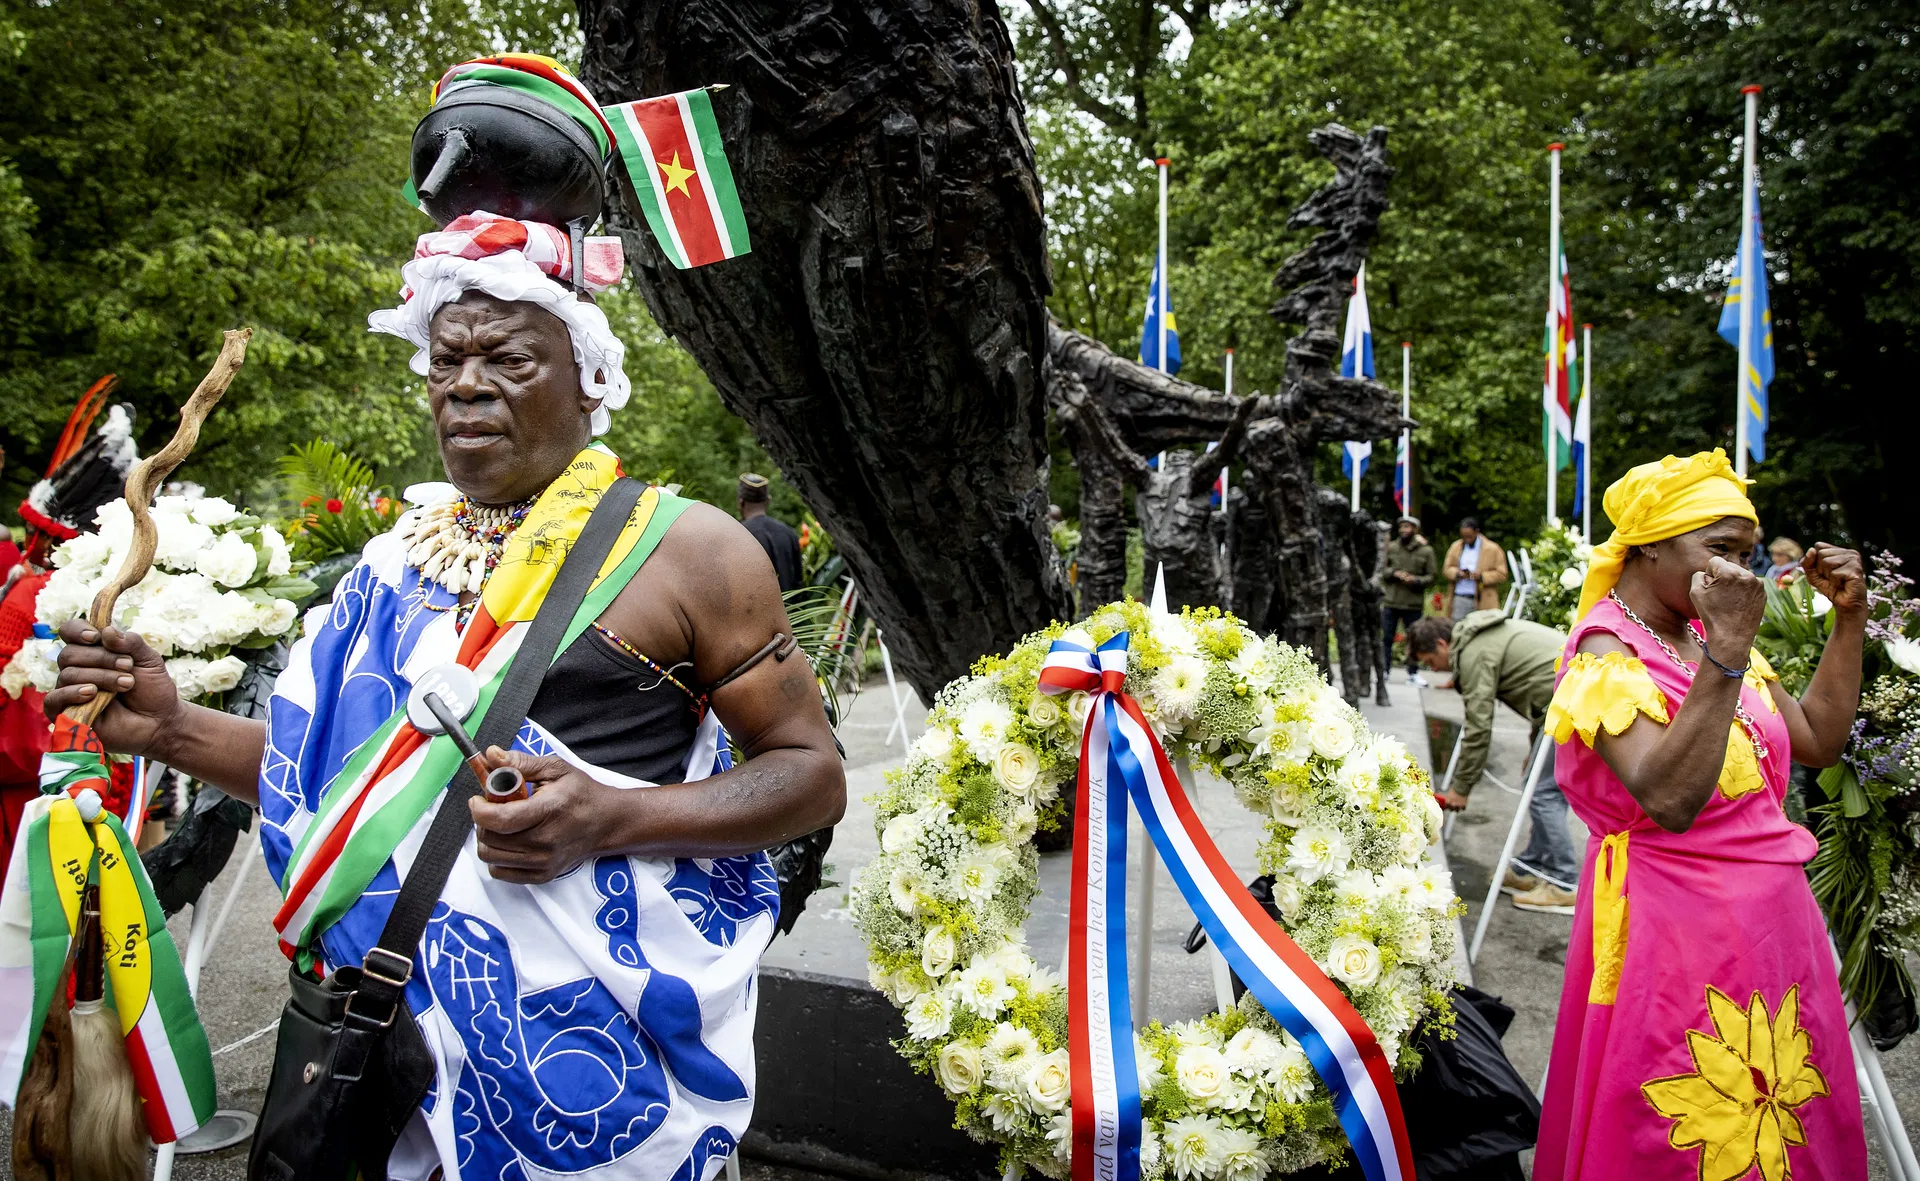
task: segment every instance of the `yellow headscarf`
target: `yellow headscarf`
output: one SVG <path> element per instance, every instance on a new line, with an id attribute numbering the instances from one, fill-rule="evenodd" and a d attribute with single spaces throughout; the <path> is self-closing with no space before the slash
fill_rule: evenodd
<path id="1" fill-rule="evenodd" d="M 1683 459 L 1675 456 L 1636 466 L 1606 490 L 1602 506 L 1616 527 L 1609 539 L 1592 553 L 1575 618 L 1577 622 L 1616 585 L 1630 547 L 1656 542 L 1698 529 L 1732 515 L 1759 522 L 1744 489 L 1749 482 L 1736 475 L 1724 451 L 1718 448 Z"/>

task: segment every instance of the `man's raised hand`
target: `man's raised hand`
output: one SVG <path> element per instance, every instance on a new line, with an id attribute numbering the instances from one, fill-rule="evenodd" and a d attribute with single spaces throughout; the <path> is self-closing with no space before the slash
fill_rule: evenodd
<path id="1" fill-rule="evenodd" d="M 45 696 L 45 713 L 50 720 L 67 709 L 86 704 L 103 691 L 117 694 L 106 710 L 93 724 L 94 731 L 108 751 L 129 754 L 151 754 L 182 710 L 182 703 L 162 657 L 137 634 L 113 628 L 96 629 L 85 620 L 71 620 L 61 625 L 58 634 L 65 645 L 58 656 L 59 684 Z"/>

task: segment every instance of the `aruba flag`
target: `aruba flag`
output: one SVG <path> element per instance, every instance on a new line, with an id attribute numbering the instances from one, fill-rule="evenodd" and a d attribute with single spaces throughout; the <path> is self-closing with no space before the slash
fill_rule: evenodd
<path id="1" fill-rule="evenodd" d="M 1747 417 L 1748 449 L 1753 461 L 1765 460 L 1765 439 L 1768 417 L 1768 387 L 1774 375 L 1773 338 L 1757 191 L 1751 194 L 1755 216 L 1741 239 L 1733 265 L 1732 277 L 1716 332 L 1731 345 L 1739 347 L 1740 317 L 1744 313 L 1752 318 L 1749 370 L 1742 380 L 1742 411 Z"/>
<path id="2" fill-rule="evenodd" d="M 1349 301 L 1343 339 L 1340 375 L 1347 378 L 1371 378 L 1375 376 L 1374 354 L 1369 311 L 1364 283 L 1365 274 L 1364 263 L 1353 280 L 1354 288 Z M 1344 444 L 1342 458 L 1342 472 L 1351 479 L 1357 461 L 1360 474 L 1364 475 L 1370 460 L 1373 444 L 1369 441 L 1349 441 Z"/>
<path id="3" fill-rule="evenodd" d="M 1150 368 L 1161 368 L 1159 354 L 1159 322 L 1161 267 L 1157 260 L 1148 291 L 1138 362 Z M 1169 374 L 1177 374 L 1182 366 L 1182 351 L 1169 293 L 1166 304 L 1167 363 L 1163 370 Z"/>

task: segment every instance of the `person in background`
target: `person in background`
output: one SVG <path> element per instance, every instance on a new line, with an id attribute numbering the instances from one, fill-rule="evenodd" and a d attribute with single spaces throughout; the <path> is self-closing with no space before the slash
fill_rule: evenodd
<path id="1" fill-rule="evenodd" d="M 1751 556 L 1748 562 L 1748 568 L 1757 577 L 1765 577 L 1771 561 L 1765 542 L 1765 531 L 1762 525 L 1756 524 L 1754 528 L 1754 542 Z"/>
<path id="2" fill-rule="evenodd" d="M 739 515 L 743 524 L 765 550 L 773 565 L 782 593 L 790 592 L 802 586 L 802 560 L 798 534 L 787 524 L 769 515 L 770 491 L 769 481 L 763 476 L 746 472 L 739 477 L 738 488 Z"/>
<path id="3" fill-rule="evenodd" d="M 1801 546 L 1792 538 L 1785 536 L 1775 537 L 1768 549 L 1770 560 L 1765 572 L 1766 579 L 1777 581 L 1800 568 L 1804 552 Z"/>
<path id="4" fill-rule="evenodd" d="M 1532 740 L 1536 740 L 1553 693 L 1557 659 L 1566 642 L 1566 634 L 1536 622 L 1508 619 L 1501 610 L 1482 610 L 1455 621 L 1436 616 L 1422 619 L 1409 630 L 1409 649 L 1428 669 L 1451 672 L 1464 704 L 1464 736 L 1447 793 L 1437 797 L 1447 810 L 1465 810 L 1470 794 L 1484 772 L 1490 748 L 1496 701 L 1503 701 L 1529 723 Z M 1552 744 L 1528 807 L 1532 833 L 1527 847 L 1505 867 L 1502 887 L 1519 909 L 1573 915 L 1580 868 L 1567 827 L 1568 804 L 1554 777 Z"/>
<path id="5" fill-rule="evenodd" d="M 1381 639 L 1384 655 L 1381 668 L 1391 668 L 1395 632 L 1403 625 L 1410 626 L 1423 615 L 1423 594 L 1436 575 L 1436 563 L 1432 547 L 1419 532 L 1419 520 L 1404 514 L 1397 520 L 1396 535 L 1383 546 L 1383 570 L 1380 583 L 1383 594 L 1381 613 Z M 1418 672 L 1418 667 L 1410 643 L 1407 658 L 1407 678 L 1410 685 L 1424 686 L 1428 683 Z"/>
<path id="6" fill-rule="evenodd" d="M 1498 609 L 1502 604 L 1498 587 L 1508 579 L 1505 553 L 1500 546 L 1482 534 L 1476 518 L 1466 517 L 1459 526 L 1459 538 L 1449 548 L 1443 564 L 1444 577 L 1452 586 L 1451 617 L 1458 621 L 1474 610 Z"/>

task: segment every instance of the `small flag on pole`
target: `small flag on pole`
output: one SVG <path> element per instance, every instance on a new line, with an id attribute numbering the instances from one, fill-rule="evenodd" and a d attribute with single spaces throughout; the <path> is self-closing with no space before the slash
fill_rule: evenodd
<path id="1" fill-rule="evenodd" d="M 1570 278 L 1563 250 L 1558 259 L 1556 279 L 1551 288 L 1544 340 L 1545 372 L 1543 387 L 1543 450 L 1555 467 L 1566 468 L 1571 460 L 1573 431 L 1572 410 L 1578 395 L 1579 375 L 1577 364 L 1578 346 L 1572 331 Z"/>
<path id="2" fill-rule="evenodd" d="M 1764 461 L 1768 411 L 1768 388 L 1774 375 L 1773 338 L 1757 190 L 1747 196 L 1754 213 L 1747 233 L 1743 234 L 1734 262 L 1731 281 L 1717 328 L 1718 335 L 1736 348 L 1740 347 L 1740 316 L 1744 310 L 1752 317 L 1750 362 L 1742 383 L 1742 411 L 1746 417 L 1748 450 L 1754 461 Z"/>
<path id="3" fill-rule="evenodd" d="M 751 251 L 747 226 L 707 90 L 701 89 L 604 107 L 629 177 L 657 243 L 677 268 L 687 269 L 736 257 Z"/>
<path id="4" fill-rule="evenodd" d="M 1139 363 L 1150 368 L 1160 369 L 1158 310 L 1160 306 L 1160 267 L 1157 261 L 1150 282 L 1142 328 Z M 1163 370 L 1170 375 L 1178 373 L 1182 365 L 1182 355 L 1176 320 L 1169 295 L 1167 301 L 1167 321 L 1166 326 L 1167 362 Z"/>
<path id="5" fill-rule="evenodd" d="M 1369 311 L 1364 282 L 1365 272 L 1363 265 L 1353 280 L 1353 291 L 1348 304 L 1343 340 L 1340 376 L 1348 378 L 1371 378 L 1375 376 L 1374 354 Z M 1363 476 L 1370 461 L 1373 444 L 1369 441 L 1347 441 L 1343 447 L 1342 472 L 1351 479 L 1355 478 L 1355 463 Z"/>
<path id="6" fill-rule="evenodd" d="M 1397 450 L 1394 481 L 1393 498 L 1396 505 L 1403 514 L 1408 512 L 1405 493 L 1408 461 L 1408 433 L 1403 432 L 1397 444 Z"/>

